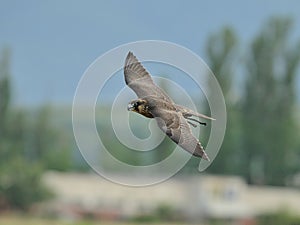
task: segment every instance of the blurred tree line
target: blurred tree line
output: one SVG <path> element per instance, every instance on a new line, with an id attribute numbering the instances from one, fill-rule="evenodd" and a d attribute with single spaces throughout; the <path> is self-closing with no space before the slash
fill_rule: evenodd
<path id="1" fill-rule="evenodd" d="M 4 49 L 0 57 L 0 209 L 8 209 L 12 208 L 21 209 L 26 209 L 32 203 L 46 198 L 51 195 L 41 182 L 41 175 L 44 170 L 52 169 L 64 171 L 71 168 L 71 163 L 69 139 L 65 134 L 56 129 L 51 123 L 50 108 L 46 106 L 28 111 L 22 108 L 12 107 L 12 92 L 10 72 L 10 53 L 9 49 Z"/>
<path id="2" fill-rule="evenodd" d="M 299 108 L 297 104 L 296 87 L 297 70 L 300 58 L 300 40 L 295 41 L 291 40 L 292 20 L 287 18 L 271 18 L 263 27 L 259 34 L 255 37 L 246 51 L 246 57 L 238 61 L 241 57 L 238 47 L 238 38 L 233 29 L 228 27 L 213 35 L 208 39 L 207 48 L 208 63 L 218 80 L 223 90 L 227 108 L 227 126 L 225 138 L 220 152 L 208 171 L 214 173 L 242 175 L 251 184 L 285 185 L 288 177 L 300 171 L 300 153 L 299 130 Z M 238 77 L 241 73 L 243 84 L 238 83 Z M 233 87 L 239 87 L 238 91 Z"/>

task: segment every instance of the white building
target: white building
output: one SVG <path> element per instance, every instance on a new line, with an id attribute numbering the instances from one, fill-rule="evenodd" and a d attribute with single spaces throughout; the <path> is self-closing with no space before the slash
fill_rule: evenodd
<path id="1" fill-rule="evenodd" d="M 160 205 L 169 205 L 175 210 L 191 218 L 226 218 L 230 219 L 249 218 L 259 214 L 279 210 L 283 207 L 296 213 L 300 214 L 300 191 L 296 189 L 268 187 L 258 187 L 248 186 L 241 178 L 232 176 L 225 176 L 197 175 L 186 177 L 181 177 L 177 176 L 162 183 L 151 186 L 143 187 L 129 187 L 116 184 L 106 180 L 95 174 L 64 173 L 52 172 L 48 172 L 44 177 L 44 181 L 57 196 L 50 204 L 53 210 L 57 210 L 60 214 L 64 214 L 73 216 L 81 212 L 87 212 L 99 214 L 99 216 L 125 217 L 129 217 L 143 213 L 148 213 L 152 211 Z"/>

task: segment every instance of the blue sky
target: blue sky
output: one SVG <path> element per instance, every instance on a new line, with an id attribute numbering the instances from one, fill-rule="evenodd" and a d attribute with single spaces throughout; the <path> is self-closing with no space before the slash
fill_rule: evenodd
<path id="1" fill-rule="evenodd" d="M 216 32 L 225 25 L 232 25 L 241 39 L 240 43 L 242 47 L 246 45 L 260 29 L 267 19 L 274 15 L 291 16 L 294 20 L 294 36 L 300 38 L 300 1 L 294 0 L 280 0 L 276 1 L 266 0 L 240 1 L 236 0 L 222 1 L 85 1 L 32 1 L 0 0 L 0 48 L 7 46 L 12 49 L 12 63 L 11 68 L 13 79 L 14 97 L 16 104 L 33 105 L 49 102 L 60 104 L 71 104 L 77 84 L 84 71 L 96 58 L 112 48 L 124 43 L 147 39 L 156 39 L 174 42 L 190 49 L 205 59 L 204 46 L 206 39 L 212 32 Z"/>

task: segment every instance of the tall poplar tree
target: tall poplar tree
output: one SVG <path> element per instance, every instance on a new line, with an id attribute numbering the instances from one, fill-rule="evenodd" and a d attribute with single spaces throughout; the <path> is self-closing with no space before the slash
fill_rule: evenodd
<path id="1" fill-rule="evenodd" d="M 245 176 L 250 183 L 261 184 L 284 185 L 286 178 L 299 164 L 299 156 L 297 156 L 297 126 L 295 118 L 295 108 L 296 102 L 295 83 L 300 56 L 300 42 L 296 43 L 291 40 L 290 35 L 292 28 L 292 23 L 290 19 L 280 18 L 272 18 L 263 28 L 254 40 L 251 45 L 246 67 L 247 75 L 245 89 L 245 93 L 242 105 L 243 117 L 242 122 L 244 134 L 243 137 L 243 145 L 245 169 Z"/>

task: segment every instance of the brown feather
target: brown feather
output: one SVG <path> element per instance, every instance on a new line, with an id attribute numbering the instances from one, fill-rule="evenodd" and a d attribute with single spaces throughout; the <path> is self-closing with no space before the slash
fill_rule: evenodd
<path id="1" fill-rule="evenodd" d="M 169 96 L 161 89 L 156 85 L 154 83 L 150 75 L 133 54 L 132 52 L 129 52 L 125 60 L 124 73 L 126 83 L 137 95 L 140 98 L 131 102 L 129 109 L 149 118 L 155 118 L 160 129 L 177 144 L 185 150 L 198 157 L 202 157 L 203 159 L 210 160 L 198 139 L 193 135 L 186 119 L 192 116 L 214 120 L 213 118 L 207 116 L 193 111 L 186 107 L 175 104 Z M 136 103 L 138 103 L 133 110 L 132 105 Z"/>

